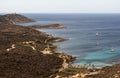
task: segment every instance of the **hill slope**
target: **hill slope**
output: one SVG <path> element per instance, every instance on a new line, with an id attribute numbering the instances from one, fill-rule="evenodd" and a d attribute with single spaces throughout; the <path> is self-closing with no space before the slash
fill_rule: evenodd
<path id="1" fill-rule="evenodd" d="M 33 22 L 35 21 L 22 15 L 16 14 L 7 14 L 5 15 L 0 15 L 0 23 L 4 23 L 11 24 L 20 23 Z"/>

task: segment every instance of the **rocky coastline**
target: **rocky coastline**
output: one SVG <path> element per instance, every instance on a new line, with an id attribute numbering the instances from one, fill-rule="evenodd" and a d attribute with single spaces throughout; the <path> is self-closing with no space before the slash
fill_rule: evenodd
<path id="1" fill-rule="evenodd" d="M 29 26 L 29 28 L 38 29 L 61 29 L 66 27 L 62 24 L 52 24 L 50 25 L 43 25 L 45 26 L 41 25 L 35 25 Z"/>
<path id="2" fill-rule="evenodd" d="M 120 78 L 120 66 L 119 64 L 111 66 L 104 67 L 100 69 L 95 68 L 95 66 L 94 65 L 86 66 L 72 66 L 72 64 L 75 59 L 73 56 L 62 53 L 57 52 L 57 46 L 53 45 L 54 42 L 58 42 L 67 40 L 59 37 L 55 37 L 42 32 L 36 30 L 36 29 L 41 28 L 45 28 L 45 27 L 37 25 L 29 27 L 22 26 L 20 25 L 16 25 L 16 23 L 33 22 L 34 22 L 34 20 L 18 14 L 8 14 L 6 15 L 1 15 L 0 18 L 0 78 Z M 46 28 L 64 28 L 64 25 L 60 24 L 55 24 L 51 25 L 47 25 Z"/>
<path id="3" fill-rule="evenodd" d="M 53 45 L 54 42 L 58 42 L 66 40 L 64 39 L 59 37 L 55 37 L 51 35 L 49 35 L 45 33 L 38 31 L 32 28 L 27 27 L 13 24 L 14 23 L 9 23 L 5 21 L 0 21 L 1 22 L 0 25 L 0 77 L 3 78 L 38 78 L 36 77 L 43 78 L 50 78 L 48 77 L 54 78 L 55 75 L 53 75 L 57 73 L 61 70 L 59 69 L 64 69 L 64 63 L 67 64 L 73 60 L 74 59 L 72 56 L 65 54 L 56 52 L 57 47 Z M 23 20 L 25 19 L 20 19 L 20 20 L 16 20 L 19 21 Z M 15 15 L 16 18 L 17 19 L 17 16 Z M 0 19 L 2 19 L 1 17 Z M 66 60 L 68 61 L 65 61 Z"/>

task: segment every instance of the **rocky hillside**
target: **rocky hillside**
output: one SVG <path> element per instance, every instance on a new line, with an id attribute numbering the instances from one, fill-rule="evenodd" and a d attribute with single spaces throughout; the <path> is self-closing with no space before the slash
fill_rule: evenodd
<path id="1" fill-rule="evenodd" d="M 100 69 L 98 69 L 94 66 L 93 65 L 89 67 L 89 66 L 71 66 L 72 62 L 76 59 L 71 56 L 61 53 L 56 52 L 57 46 L 54 46 L 53 43 L 54 42 L 62 41 L 65 40 L 65 39 L 57 37 L 54 37 L 45 33 L 35 30 L 35 28 L 39 28 L 39 26 L 26 27 L 18 25 L 13 24 L 15 23 L 26 22 L 30 22 L 34 21 L 23 16 L 16 14 L 9 14 L 1 16 L 0 17 L 0 78 L 120 78 L 120 64 L 111 66 L 104 67 Z M 63 25 L 59 24 L 52 24 L 54 25 L 49 25 L 46 27 L 51 28 L 59 28 L 57 27 L 63 28 Z"/>
<path id="2" fill-rule="evenodd" d="M 0 23 L 4 23 L 11 24 L 20 23 L 33 22 L 35 21 L 22 15 L 16 14 L 7 14 L 5 15 L 0 15 Z"/>
<path id="3" fill-rule="evenodd" d="M 0 24 L 0 78 L 47 78 L 53 75 L 52 78 L 55 78 L 53 77 L 55 73 L 59 72 L 59 69 L 62 68 L 62 67 L 64 60 L 63 58 L 59 57 L 61 54 L 62 53 L 57 53 L 55 52 L 56 46 L 55 47 L 52 43 L 60 39 L 52 36 L 42 32 L 40 32 L 36 30 L 30 28 L 17 25 L 13 25 L 3 24 L 4 23 Z M 67 63 L 73 58 L 71 56 L 69 59 L 68 57 L 68 62 Z M 67 55 L 65 56 L 69 57 Z M 66 59 L 67 61 L 67 58 Z"/>
<path id="4" fill-rule="evenodd" d="M 120 64 L 115 64 L 117 65 L 103 67 L 100 71 L 99 69 L 99 72 L 96 74 L 86 76 L 86 78 L 120 78 Z"/>

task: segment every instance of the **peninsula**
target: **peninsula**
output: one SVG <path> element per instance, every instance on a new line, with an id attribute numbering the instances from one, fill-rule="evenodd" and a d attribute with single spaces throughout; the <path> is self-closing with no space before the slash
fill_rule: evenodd
<path id="1" fill-rule="evenodd" d="M 63 24 L 53 24 L 49 25 L 35 25 L 29 26 L 30 28 L 39 29 L 60 29 L 65 28 Z"/>

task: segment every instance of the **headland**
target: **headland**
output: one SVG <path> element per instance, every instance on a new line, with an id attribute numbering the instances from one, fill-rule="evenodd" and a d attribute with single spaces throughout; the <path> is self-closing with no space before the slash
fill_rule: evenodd
<path id="1" fill-rule="evenodd" d="M 33 20 L 24 16 L 17 14 L 8 14 L 6 15 L 1 15 L 0 18 L 0 77 L 3 78 L 104 78 L 120 78 L 120 66 L 119 64 L 111 66 L 107 66 L 99 69 L 97 68 L 93 65 L 86 66 L 72 66 L 72 64 L 75 59 L 75 57 L 57 51 L 57 46 L 53 45 L 54 42 L 58 42 L 66 40 L 66 39 L 58 37 L 55 37 L 51 35 L 47 34 L 43 32 L 38 31 L 35 29 L 42 28 L 64 28 L 64 25 L 60 24 L 47 25 L 46 27 L 40 25 L 36 25 L 25 27 L 26 26 L 16 25 L 16 23 L 34 22 L 36 20 Z"/>

